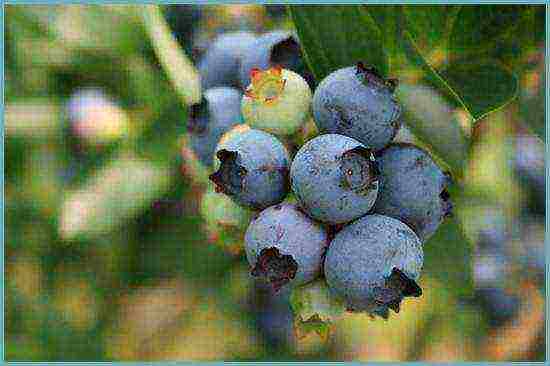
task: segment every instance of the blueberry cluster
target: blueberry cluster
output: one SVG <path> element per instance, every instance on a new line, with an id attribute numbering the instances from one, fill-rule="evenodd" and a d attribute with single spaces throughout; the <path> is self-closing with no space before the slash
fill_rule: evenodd
<path id="1" fill-rule="evenodd" d="M 251 41 L 247 35 L 240 46 L 251 43 L 253 51 L 228 53 L 226 62 L 207 59 L 211 53 L 207 52 L 203 64 L 208 65 L 207 84 L 217 86 L 205 92 L 205 101 L 192 109 L 191 128 L 195 141 L 204 141 L 194 147 L 205 164 L 213 164 L 212 180 L 216 192 L 225 194 L 238 206 L 255 212 L 244 236 L 246 254 L 253 276 L 266 279 L 276 289 L 303 285 L 323 276 L 332 294 L 343 301 L 349 311 L 365 312 L 387 318 L 390 309 L 398 313 L 403 297 L 421 295 L 422 291 L 417 283 L 423 264 L 423 245 L 452 211 L 448 190 L 452 177 L 440 169 L 428 152 L 413 144 L 392 142 L 400 128 L 401 108 L 393 93 L 398 85 L 394 79 L 385 79 L 375 69 L 359 64 L 334 71 L 316 86 L 303 62 L 296 38 L 291 33 L 273 32 Z M 288 143 L 312 119 L 319 133 L 293 152 Z M 233 88 L 241 83 L 242 93 Z M 216 52 L 223 48 L 215 41 Z M 213 82 L 213 75 L 219 75 L 219 80 Z"/>

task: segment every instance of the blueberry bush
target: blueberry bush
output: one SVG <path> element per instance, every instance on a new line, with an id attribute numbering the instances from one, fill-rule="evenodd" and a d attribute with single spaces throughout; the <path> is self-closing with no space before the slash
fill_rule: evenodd
<path id="1" fill-rule="evenodd" d="M 544 7 L 531 5 L 363 5 L 99 6 L 7 6 L 5 64 L 6 357 L 10 360 L 393 360 L 539 360 L 544 358 L 544 231 L 545 218 Z"/>

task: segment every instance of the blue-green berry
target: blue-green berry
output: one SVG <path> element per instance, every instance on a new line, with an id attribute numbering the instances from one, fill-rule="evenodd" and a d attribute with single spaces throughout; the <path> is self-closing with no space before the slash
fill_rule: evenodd
<path id="1" fill-rule="evenodd" d="M 401 112 L 401 108 L 394 97 L 393 92 L 396 85 L 394 81 L 384 79 L 373 69 L 363 67 L 361 63 L 357 66 L 347 67 L 334 71 L 321 81 L 315 91 L 312 104 L 314 119 L 320 132 L 340 134 L 355 138 L 369 148 L 380 149 L 390 143 L 395 136 L 399 128 L 399 119 Z"/>
<path id="2" fill-rule="evenodd" d="M 243 122 L 240 107 L 242 93 L 237 89 L 229 87 L 217 87 L 205 90 L 201 103 L 191 106 L 187 126 L 189 134 L 189 143 L 191 148 L 201 162 L 208 167 L 212 166 L 215 149 L 222 135 L 233 127 Z"/>
<path id="3" fill-rule="evenodd" d="M 450 174 L 441 170 L 431 157 L 428 152 L 412 144 L 400 143 L 394 143 L 377 153 L 377 161 L 380 172 L 378 197 L 372 212 L 393 217 L 409 225 L 416 233 L 423 242 L 427 241 L 437 229 L 443 220 L 452 214 L 452 205 L 447 187 L 453 182 Z"/>
<path id="4" fill-rule="evenodd" d="M 251 274 L 257 277 L 262 277 L 268 280 L 276 290 L 287 284 L 294 286 L 304 284 L 313 280 L 321 274 L 324 255 L 329 241 L 326 229 L 299 210 L 298 206 L 288 203 L 284 203 L 267 208 L 261 212 L 258 217 L 252 220 L 245 234 L 245 249 L 248 261 L 252 269 Z"/>
<path id="5" fill-rule="evenodd" d="M 410 296 L 419 297 L 422 292 L 416 282 L 420 275 L 423 264 L 423 254 L 422 245 L 418 237 L 408 226 L 393 218 L 376 214 L 365 216 L 344 227 L 332 240 L 326 255 L 324 271 L 328 286 L 333 294 L 345 301 L 349 311 L 367 312 L 373 314 L 377 314 L 387 318 L 389 309 L 399 312 L 401 300 L 405 297 Z"/>
<path id="6" fill-rule="evenodd" d="M 298 201 L 308 215 L 315 219 L 326 223 L 339 224 L 351 221 L 366 214 L 374 204 L 377 196 L 378 188 L 378 170 L 371 150 L 352 138 L 335 134 L 328 134 L 319 136 L 309 141 L 297 152 L 291 167 L 291 187 Z"/>
<path id="7" fill-rule="evenodd" d="M 312 93 L 306 81 L 299 75 L 289 70 L 278 67 L 274 67 L 263 71 L 258 69 L 252 69 L 252 80 L 242 99 L 242 112 L 245 122 L 254 128 L 261 129 L 279 135 L 290 135 L 296 132 L 310 117 Z"/>
<path id="8" fill-rule="evenodd" d="M 263 131 L 252 129 L 246 125 L 238 125 L 224 135 L 216 149 L 216 155 L 215 168 L 218 170 L 209 177 L 215 183 L 217 191 L 227 194 L 237 203 L 245 207 L 260 210 L 283 201 L 289 191 L 289 170 L 290 160 L 288 152 L 284 145 L 274 136 Z"/>

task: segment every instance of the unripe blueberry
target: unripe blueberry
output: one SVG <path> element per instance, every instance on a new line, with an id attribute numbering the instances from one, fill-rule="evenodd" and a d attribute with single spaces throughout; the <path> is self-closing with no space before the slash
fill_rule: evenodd
<path id="1" fill-rule="evenodd" d="M 205 230 L 208 235 L 208 239 L 212 242 L 235 254 L 240 252 L 244 247 L 242 239 L 252 215 L 252 211 L 238 205 L 225 195 L 216 194 L 213 190 L 208 190 L 202 197 L 200 207 L 201 215 L 205 221 Z"/>
<path id="2" fill-rule="evenodd" d="M 365 216 L 346 226 L 336 234 L 327 251 L 324 267 L 325 276 L 330 290 L 337 296 L 345 301 L 349 311 L 365 311 L 373 314 L 377 314 L 387 318 L 389 308 L 399 313 L 400 303 L 403 298 L 409 296 L 419 297 L 422 291 L 415 281 L 420 275 L 423 263 L 423 252 L 420 240 L 412 230 L 400 221 L 389 217 L 375 214 Z"/>
<path id="3" fill-rule="evenodd" d="M 238 125 L 224 135 L 216 149 L 216 156 L 218 160 L 215 163 L 216 172 L 209 177 L 216 185 L 216 191 L 224 193 L 231 197 L 235 202 L 243 206 L 255 209 L 262 209 L 283 201 L 289 190 L 289 155 L 283 144 L 271 134 L 251 128 L 246 125 Z"/>
<path id="4" fill-rule="evenodd" d="M 255 35 L 249 32 L 230 32 L 218 36 L 211 44 L 201 59 L 198 65 L 198 69 L 201 77 L 201 85 L 203 90 L 218 86 L 239 86 L 239 68 L 242 58 L 246 53 L 250 52 L 250 48 L 256 39 Z"/>
<path id="5" fill-rule="evenodd" d="M 378 170 L 372 152 L 362 144 L 352 138 L 335 134 L 328 134 L 319 136 L 309 141 L 297 152 L 291 167 L 291 185 L 296 198 L 307 214 L 313 218 L 320 221 L 333 224 L 345 223 L 364 215 L 370 210 L 376 200 L 378 189 Z"/>
<path id="6" fill-rule="evenodd" d="M 335 71 L 322 80 L 315 91 L 312 104 L 314 119 L 321 133 L 336 133 L 355 138 L 369 148 L 380 149 L 387 145 L 395 136 L 399 128 L 399 117 L 401 113 L 401 109 L 394 96 L 395 81 L 382 79 L 374 69 L 366 68 L 359 64 L 357 66 L 343 68 Z"/>
<path id="7" fill-rule="evenodd" d="M 255 68 L 263 70 L 279 65 L 284 68 L 295 72 L 302 76 L 313 90 L 315 86 L 315 81 L 312 74 L 307 67 L 303 58 L 299 43 L 297 37 L 290 32 L 284 31 L 274 31 L 265 34 L 257 38 L 255 42 L 249 47 L 247 52 L 243 57 L 239 72 L 241 87 L 245 88 L 250 84 L 251 80 L 250 73 Z"/>
<path id="8" fill-rule="evenodd" d="M 306 81 L 299 75 L 289 70 L 278 67 L 274 67 L 264 71 L 257 69 L 251 70 L 251 82 L 242 99 L 242 112 L 245 122 L 253 127 L 279 135 L 289 135 L 294 133 L 303 125 L 310 116 L 312 93 Z"/>
<path id="9" fill-rule="evenodd" d="M 215 149 L 222 135 L 236 125 L 243 123 L 240 107 L 242 95 L 238 89 L 227 87 L 217 87 L 206 90 L 203 94 L 203 99 L 201 103 L 191 106 L 187 125 L 189 134 L 189 145 L 202 163 L 207 166 L 212 166 Z"/>
<path id="10" fill-rule="evenodd" d="M 399 143 L 390 145 L 386 148 L 378 152 L 376 157 L 380 171 L 380 187 L 377 199 L 372 212 L 393 217 L 409 225 L 424 243 L 436 231 L 442 221 L 452 214 L 452 205 L 447 187 L 452 183 L 451 175 L 442 171 L 426 151 L 412 144 Z"/>
<path id="11" fill-rule="evenodd" d="M 284 203 L 264 209 L 250 224 L 245 235 L 245 248 L 248 261 L 252 269 L 252 275 L 266 278 L 277 291 L 282 285 L 289 284 L 294 286 L 303 284 L 313 280 L 321 274 L 322 265 L 328 241 L 327 231 L 322 226 L 303 213 L 293 204 Z"/>

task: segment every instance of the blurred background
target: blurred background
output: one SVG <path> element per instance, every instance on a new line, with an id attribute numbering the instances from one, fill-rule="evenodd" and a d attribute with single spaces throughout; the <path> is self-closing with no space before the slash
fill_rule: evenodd
<path id="1" fill-rule="evenodd" d="M 425 263 L 421 283 L 425 295 L 405 302 L 400 313 L 387 321 L 351 314 L 334 323 L 331 337 L 296 333 L 287 292 L 274 296 L 266 287 L 250 278 L 245 257 L 238 249 L 241 217 L 219 229 L 214 214 L 203 169 L 190 152 L 186 135 L 187 108 L 154 49 L 155 29 L 163 29 L 157 18 L 141 16 L 148 9 L 134 6 L 5 6 L 5 356 L 8 361 L 175 360 L 259 360 L 408 361 L 545 360 L 545 144 L 526 127 L 525 119 L 544 119 L 544 41 L 516 49 L 513 65 L 521 83 L 517 100 L 466 130 L 473 142 L 462 194 L 455 198 L 456 213 L 425 246 Z M 258 34 L 276 29 L 293 30 L 283 6 L 239 5 L 210 6 L 178 5 L 159 9 L 175 40 L 195 65 L 216 37 L 225 32 L 246 31 Z M 405 129 L 398 138 L 415 140 Z"/>

